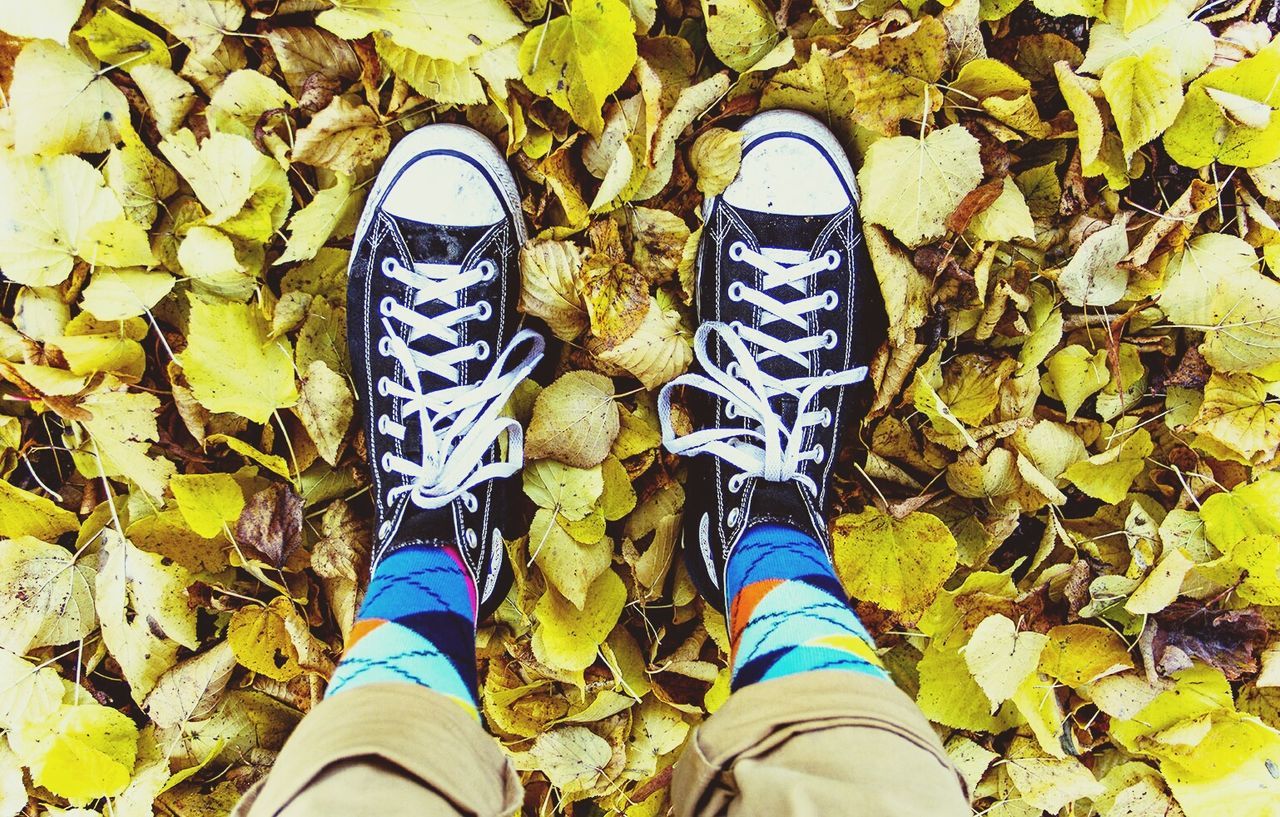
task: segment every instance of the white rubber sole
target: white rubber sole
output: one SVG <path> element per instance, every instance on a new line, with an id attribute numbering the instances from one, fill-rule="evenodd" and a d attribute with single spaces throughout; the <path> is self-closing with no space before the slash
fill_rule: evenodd
<path id="1" fill-rule="evenodd" d="M 786 215 L 829 215 L 839 212 L 859 200 L 854 172 L 842 146 L 832 132 L 818 120 L 807 114 L 790 110 L 772 110 L 758 114 L 747 121 L 739 130 L 743 135 L 743 157 L 739 174 L 720 196 L 729 204 L 742 209 Z M 709 199 L 704 205 L 704 216 L 708 214 L 714 199 Z"/>
<path id="2" fill-rule="evenodd" d="M 395 215 L 423 222 L 456 226 L 478 226 L 497 222 L 506 214 L 495 210 L 491 187 L 478 175 L 481 169 L 494 183 L 516 223 L 516 234 L 522 245 L 528 238 L 517 184 L 506 159 L 489 139 L 479 132 L 464 125 L 440 123 L 427 125 L 411 132 L 401 139 L 384 162 L 371 190 L 355 234 L 354 245 L 360 245 L 377 209 L 385 207 L 390 196 L 394 194 Z M 431 154 L 440 154 L 440 162 L 422 158 Z"/>

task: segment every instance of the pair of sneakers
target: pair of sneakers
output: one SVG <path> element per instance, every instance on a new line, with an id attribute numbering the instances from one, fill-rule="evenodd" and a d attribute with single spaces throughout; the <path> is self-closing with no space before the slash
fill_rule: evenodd
<path id="1" fill-rule="evenodd" d="M 415 544 L 457 544 L 477 588 L 481 617 L 493 611 L 505 596 L 511 577 L 503 537 L 523 460 L 522 428 L 502 411 L 516 386 L 532 372 L 545 351 L 541 335 L 520 325 L 518 252 L 527 237 L 516 183 L 502 155 L 484 136 L 463 126 L 441 124 L 414 130 L 399 143 L 378 175 L 356 233 L 349 273 L 348 335 L 365 435 L 375 509 L 374 565 L 392 551 Z M 850 403 L 849 387 L 866 378 L 865 345 L 858 342 L 870 266 L 863 243 L 853 171 L 836 138 L 815 119 L 789 110 L 759 114 L 744 124 L 740 174 L 721 195 L 707 198 L 697 264 L 695 370 L 665 385 L 658 400 L 665 446 L 688 458 L 689 483 L 715 487 L 686 495 L 684 550 L 689 572 L 708 600 L 723 611 L 725 563 L 750 522 L 771 521 L 791 525 L 824 541 L 831 467 Z M 687 387 L 702 427 L 679 437 L 669 418 L 673 388 Z"/>

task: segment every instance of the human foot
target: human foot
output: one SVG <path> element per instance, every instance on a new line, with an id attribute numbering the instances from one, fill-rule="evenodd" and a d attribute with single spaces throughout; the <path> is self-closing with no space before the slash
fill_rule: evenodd
<path id="1" fill-rule="evenodd" d="M 530 373 L 542 355 L 543 338 L 529 329 L 518 330 L 516 308 L 519 286 L 517 253 L 526 236 L 515 181 L 502 156 L 483 135 L 460 125 L 431 125 L 410 133 L 398 144 L 381 169 L 357 229 L 349 271 L 348 336 L 371 471 L 376 523 L 372 561 L 374 569 L 390 554 L 412 545 L 456 546 L 476 588 L 481 618 L 493 610 L 505 595 L 511 577 L 501 531 L 510 479 L 523 464 L 522 431 L 517 421 L 500 415 L 512 391 Z"/>
<path id="2" fill-rule="evenodd" d="M 834 136 L 815 119 L 793 111 L 773 111 L 755 116 L 743 126 L 743 154 L 739 175 L 720 196 L 710 197 L 704 205 L 705 224 L 697 262 L 697 315 L 701 322 L 694 344 L 701 372 L 684 375 L 663 388 L 660 398 L 664 443 L 671 452 L 688 456 L 689 484 L 713 486 L 711 491 L 688 492 L 685 516 L 685 554 L 690 573 L 708 600 L 722 610 L 725 605 L 725 565 L 749 528 L 760 523 L 778 523 L 825 543 L 825 513 L 832 463 L 850 404 L 848 387 L 866 379 L 865 352 L 856 340 L 872 268 L 864 247 L 853 170 Z M 701 429 L 676 437 L 670 419 L 671 392 L 677 386 L 693 387 Z"/>

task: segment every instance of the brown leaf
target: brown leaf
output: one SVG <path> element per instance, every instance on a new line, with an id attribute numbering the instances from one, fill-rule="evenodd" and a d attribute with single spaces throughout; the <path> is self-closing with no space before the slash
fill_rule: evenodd
<path id="1" fill-rule="evenodd" d="M 986 209 L 999 197 L 1003 190 L 1003 180 L 996 180 L 979 186 L 967 194 L 957 207 L 947 218 L 945 222 L 948 229 L 956 233 L 964 232 L 972 218 Z"/>
<path id="2" fill-rule="evenodd" d="M 391 136 L 372 107 L 351 102 L 345 97 L 334 97 L 328 106 L 315 115 L 311 122 L 297 134 L 292 153 L 293 161 L 327 168 L 336 172 L 354 174 L 359 168 L 380 160 L 387 155 L 391 141 Z"/>
<path id="3" fill-rule="evenodd" d="M 1154 617 L 1155 632 L 1152 641 L 1152 655 L 1157 673 L 1165 676 L 1191 665 L 1192 659 L 1202 661 L 1221 670 L 1228 680 L 1235 681 L 1258 671 L 1259 653 L 1266 643 L 1269 632 L 1267 621 L 1257 610 L 1250 608 L 1235 610 L 1212 610 L 1197 602 L 1179 601 L 1168 606 Z"/>
<path id="4" fill-rule="evenodd" d="M 291 487 L 283 483 L 274 483 L 269 487 L 256 493 L 246 504 L 236 524 L 236 538 L 239 545 L 251 547 L 265 557 L 267 561 L 277 567 L 283 567 L 288 558 L 302 544 L 302 499 Z"/>

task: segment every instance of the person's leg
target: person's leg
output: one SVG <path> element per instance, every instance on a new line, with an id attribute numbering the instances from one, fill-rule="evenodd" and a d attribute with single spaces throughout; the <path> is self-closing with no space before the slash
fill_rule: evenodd
<path id="1" fill-rule="evenodd" d="M 759 115 L 744 126 L 740 173 L 722 194 L 708 199 L 698 261 L 698 330 L 694 345 L 700 370 L 665 386 L 659 401 L 667 450 L 687 457 L 688 481 L 701 487 L 687 496 L 684 549 L 690 574 L 712 604 L 726 611 L 732 654 L 732 693 L 724 706 L 696 730 L 673 774 L 673 800 L 677 817 L 728 815 L 969 815 L 964 785 L 925 718 L 911 700 L 891 683 L 832 568 L 826 526 L 832 462 L 852 413 L 849 387 L 865 379 L 872 348 L 859 341 L 875 280 L 862 239 L 853 172 L 836 139 L 820 123 L 802 114 L 779 111 Z M 688 435 L 676 436 L 670 410 L 674 389 L 684 386 L 697 401 L 702 427 Z"/>
<path id="2" fill-rule="evenodd" d="M 509 817 L 521 803 L 519 779 L 500 748 L 480 723 L 476 694 L 475 623 L 503 600 L 512 576 L 498 522 L 523 457 L 521 426 L 501 414 L 509 397 L 542 356 L 542 338 L 517 321 L 518 250 L 526 235 L 514 182 L 501 154 L 482 135 L 458 125 L 438 125 L 422 128 L 403 139 L 381 169 L 357 230 L 349 271 L 348 338 L 372 484 L 375 525 L 368 590 L 325 700 L 302 721 L 281 752 L 269 776 L 255 784 L 235 810 L 237 817 L 301 817 L 360 814 L 448 817 L 465 814 Z"/>

